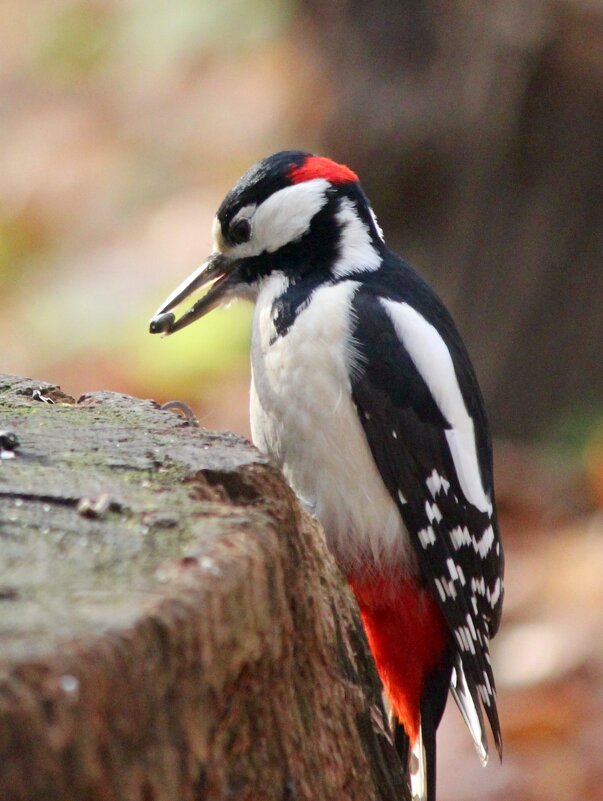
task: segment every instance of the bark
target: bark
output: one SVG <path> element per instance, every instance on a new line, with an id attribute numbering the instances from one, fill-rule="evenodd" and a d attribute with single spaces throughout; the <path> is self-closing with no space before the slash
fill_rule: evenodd
<path id="1" fill-rule="evenodd" d="M 426 275 L 451 308 L 475 360 L 496 433 L 524 438 L 549 433 L 552 425 L 567 414 L 600 412 L 603 393 L 603 316 L 599 310 L 603 293 L 603 136 L 603 5 L 589 0 L 496 0 L 487 3 L 450 0 L 321 3 L 316 0 L 302 0 L 307 11 L 305 46 L 313 41 L 321 75 L 328 74 L 332 91 L 320 114 L 310 105 L 315 137 L 326 151 L 356 167 L 392 245 Z"/>
<path id="2" fill-rule="evenodd" d="M 85 395 L 76 403 L 53 386 L 6 376 L 0 378 L 1 425 L 20 440 L 13 457 L 0 459 L 0 797 L 5 801 L 154 801 L 338 799 L 388 801 L 408 798 L 400 765 L 385 731 L 379 685 L 350 593 L 326 551 L 320 527 L 302 513 L 279 472 L 242 438 L 206 431 L 154 403 L 106 392 Z"/>

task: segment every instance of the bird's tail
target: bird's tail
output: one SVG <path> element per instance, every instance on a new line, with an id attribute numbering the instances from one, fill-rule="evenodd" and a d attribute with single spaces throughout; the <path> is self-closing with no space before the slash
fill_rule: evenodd
<path id="1" fill-rule="evenodd" d="M 402 764 L 406 764 L 410 783 L 412 801 L 435 801 L 436 764 L 435 741 L 435 730 L 426 742 L 423 733 L 423 728 L 419 727 L 419 732 L 412 745 L 403 725 L 394 719 L 392 727 L 396 749 Z"/>
<path id="2" fill-rule="evenodd" d="M 436 733 L 446 705 L 452 668 L 451 652 L 448 648 L 440 663 L 429 675 L 422 693 L 418 731 L 413 740 L 409 738 L 403 726 L 395 718 L 392 727 L 396 748 L 403 764 L 408 765 L 412 801 L 435 801 L 436 795 Z"/>
<path id="3" fill-rule="evenodd" d="M 474 684 L 469 685 L 467 681 L 460 656 L 457 654 L 451 676 L 450 687 L 451 693 L 472 736 L 476 750 L 483 766 L 488 763 L 488 744 L 487 735 L 481 707 Z"/>

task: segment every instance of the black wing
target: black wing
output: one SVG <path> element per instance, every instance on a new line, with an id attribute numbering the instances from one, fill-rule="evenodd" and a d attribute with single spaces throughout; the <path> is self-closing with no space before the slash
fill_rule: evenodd
<path id="1" fill-rule="evenodd" d="M 427 384 L 398 335 L 379 297 L 400 301 L 404 299 L 390 287 L 374 286 L 368 280 L 358 291 L 354 299 L 355 327 L 353 332 L 358 360 L 352 383 L 352 395 L 372 453 L 381 475 L 402 516 L 413 543 L 424 579 L 431 587 L 456 642 L 458 654 L 473 697 L 479 697 L 488 717 L 499 752 L 502 745 L 495 699 L 495 687 L 489 655 L 488 640 L 496 633 L 501 615 L 503 556 L 498 534 L 495 509 L 482 511 L 468 501 L 463 492 L 446 436 L 452 427 L 440 409 Z M 480 392 L 472 366 L 452 321 L 437 297 L 417 277 L 420 293 L 413 296 L 413 307 L 427 316 L 448 347 L 466 406 L 474 422 L 482 483 L 493 502 L 490 440 Z"/>

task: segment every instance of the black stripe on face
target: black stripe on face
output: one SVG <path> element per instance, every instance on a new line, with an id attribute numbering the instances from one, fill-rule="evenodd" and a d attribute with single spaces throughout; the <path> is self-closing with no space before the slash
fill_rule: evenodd
<path id="1" fill-rule="evenodd" d="M 320 283 L 328 281 L 330 277 L 330 268 L 339 255 L 340 227 L 335 217 L 338 202 L 335 190 L 328 189 L 327 194 L 327 201 L 321 210 L 314 216 L 306 233 L 300 238 L 288 243 L 272 253 L 264 252 L 256 256 L 247 257 L 241 260 L 240 274 L 243 281 L 250 284 L 274 272 L 281 272 L 288 277 L 292 286 L 300 285 L 298 293 L 309 292 Z"/>

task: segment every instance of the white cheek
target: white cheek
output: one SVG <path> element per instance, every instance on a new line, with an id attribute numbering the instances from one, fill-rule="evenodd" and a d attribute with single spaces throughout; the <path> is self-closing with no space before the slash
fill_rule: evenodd
<path id="1" fill-rule="evenodd" d="M 233 247 L 228 253 L 241 258 L 259 255 L 264 252 L 273 253 L 290 242 L 300 239 L 307 231 L 313 218 L 327 202 L 326 193 L 330 183 L 324 179 L 314 179 L 301 183 L 286 187 L 274 193 L 258 206 L 254 214 L 251 207 L 246 207 L 237 214 L 237 218 L 243 216 L 251 219 L 252 235 L 249 242 Z"/>

